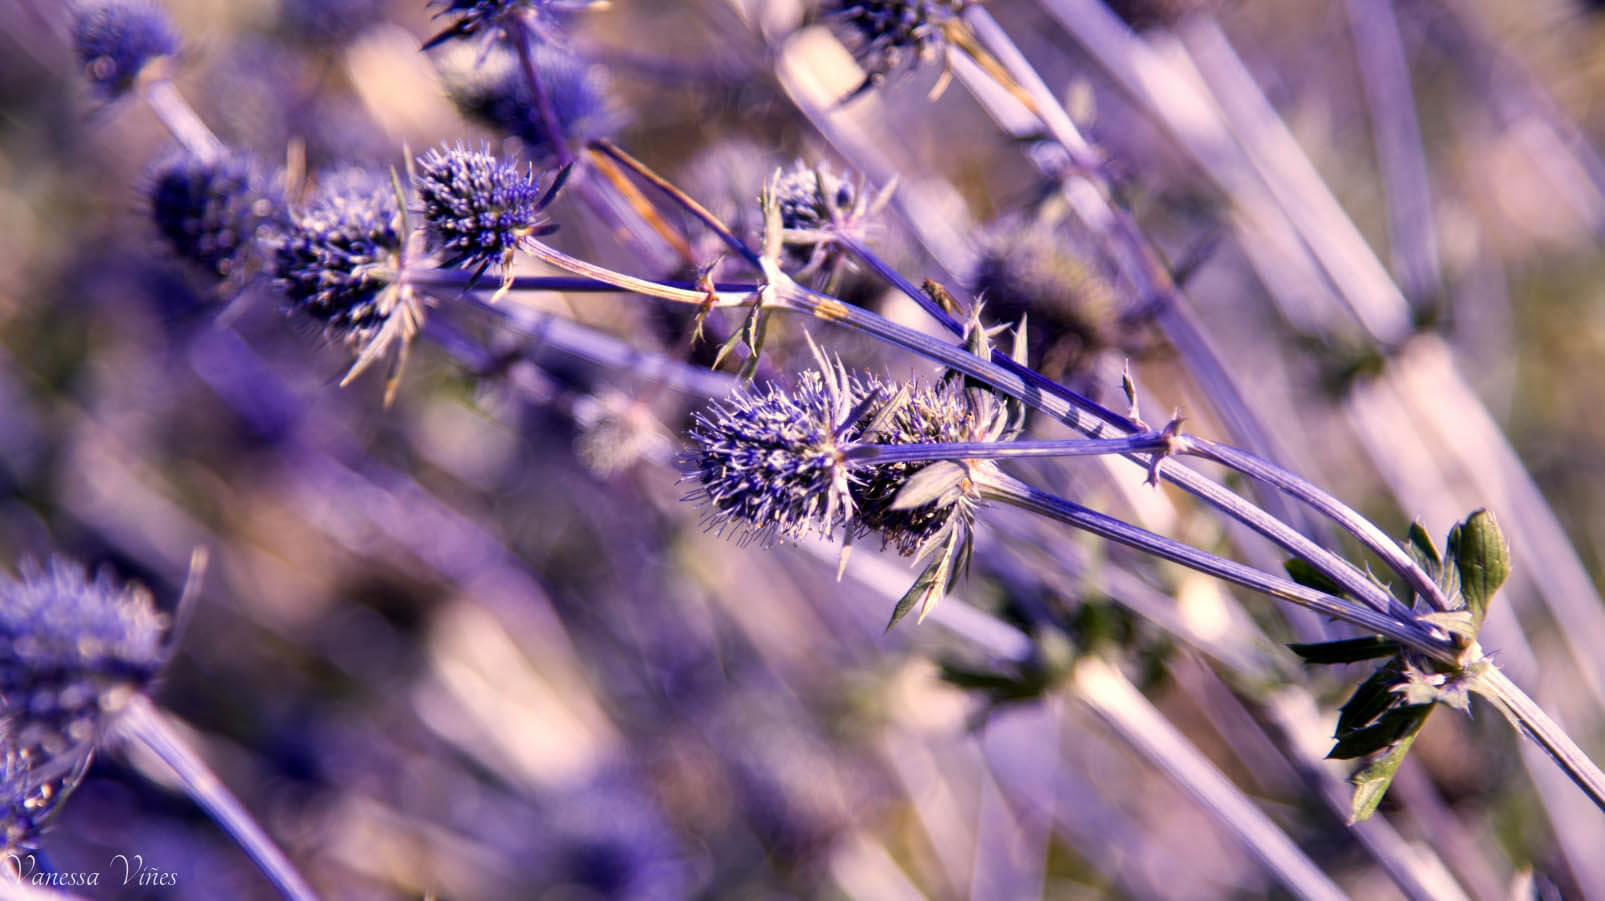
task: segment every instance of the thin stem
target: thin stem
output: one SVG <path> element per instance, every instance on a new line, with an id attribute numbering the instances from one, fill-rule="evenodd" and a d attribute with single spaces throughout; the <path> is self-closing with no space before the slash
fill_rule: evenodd
<path id="1" fill-rule="evenodd" d="M 517 276 L 509 282 L 508 292 L 633 293 L 633 289 L 622 288 L 613 280 L 572 276 Z M 476 279 L 471 271 L 457 269 L 429 269 L 407 272 L 406 280 L 416 288 L 454 288 L 472 292 L 488 290 L 484 278 Z M 715 283 L 714 290 L 721 293 L 750 294 L 760 290 L 761 286 L 747 283 Z M 656 284 L 688 291 L 700 290 L 696 283 L 687 281 L 663 280 Z M 500 289 L 499 281 L 489 290 Z"/>
<path id="2" fill-rule="evenodd" d="M 140 94 L 154 114 L 187 151 L 204 161 L 215 161 L 223 155 L 224 145 L 210 130 L 168 79 L 162 78 L 147 82 Z"/>
<path id="3" fill-rule="evenodd" d="M 190 794 L 241 846 L 284 896 L 295 901 L 312 901 L 317 897 L 280 850 L 166 718 L 144 694 L 135 694 L 118 718 L 117 726 L 126 737 L 137 740 L 174 771 Z"/>
<path id="4" fill-rule="evenodd" d="M 1341 899 L 1347 897 L 1279 828 L 1188 741 L 1115 667 L 1090 655 L 1077 661 L 1071 677 L 1074 697 L 1086 704 L 1105 722 L 1207 810 L 1294 893 L 1303 898 Z"/>
<path id="5" fill-rule="evenodd" d="M 964 459 L 1000 459 L 1022 457 L 1053 457 L 1145 453 L 1166 453 L 1171 437 L 1156 433 L 1145 434 L 1115 439 L 1101 439 L 942 443 L 899 445 L 870 444 L 855 446 L 843 455 L 849 462 L 878 465 Z"/>
<path id="6" fill-rule="evenodd" d="M 1001 473 L 991 473 L 976 483 L 983 497 L 1017 506 L 1237 585 L 1295 603 L 1329 616 L 1347 621 L 1367 630 L 1396 640 L 1438 660 L 1455 664 L 1459 658 L 1452 643 L 1427 636 L 1413 620 L 1401 621 L 1281 577 L 1277 577 L 1162 536 L 1040 490 Z"/>
<path id="7" fill-rule="evenodd" d="M 1605 774 L 1571 738 L 1561 726 L 1503 672 L 1491 665 L 1477 677 L 1476 690 L 1497 704 L 1534 742 L 1540 746 L 1573 781 L 1601 810 L 1605 810 Z"/>
<path id="8" fill-rule="evenodd" d="M 714 214 L 645 164 L 606 139 L 596 139 L 588 145 L 592 150 L 614 160 L 653 185 L 702 222 L 732 249 L 756 268 L 762 268 L 758 254 L 736 235 Z"/>
<path id="9" fill-rule="evenodd" d="M 567 166 L 575 162 L 575 155 L 569 146 L 549 95 L 546 91 L 535 65 L 531 45 L 534 35 L 518 16 L 509 16 L 507 20 L 508 37 L 515 46 L 521 70 L 529 88 L 543 128 L 556 156 L 560 167 Z"/>
<path id="10" fill-rule="evenodd" d="M 1386 564 L 1406 579 L 1412 589 L 1438 611 L 1450 610 L 1450 603 L 1436 582 L 1396 542 L 1373 523 L 1326 491 L 1299 476 L 1244 451 L 1190 435 L 1178 436 L 1176 452 L 1212 460 L 1251 477 L 1272 485 L 1309 505 L 1330 519 L 1383 559 Z"/>

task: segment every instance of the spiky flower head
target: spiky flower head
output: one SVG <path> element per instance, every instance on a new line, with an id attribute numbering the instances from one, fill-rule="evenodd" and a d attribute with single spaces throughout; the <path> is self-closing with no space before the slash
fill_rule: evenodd
<path id="1" fill-rule="evenodd" d="M 805 372 L 791 391 L 772 384 L 762 388 L 744 387 L 695 415 L 690 435 L 698 449 L 686 460 L 700 485 L 689 497 L 707 503 L 706 525 L 721 534 L 731 533 L 744 543 L 754 540 L 766 547 L 783 538 L 801 539 L 813 532 L 826 537 L 850 522 L 855 511 L 850 491 L 851 471 L 845 456 L 861 433 L 865 411 L 854 399 L 865 392 L 838 367 L 825 366 L 822 370 Z"/>
<path id="2" fill-rule="evenodd" d="M 783 246 L 793 275 L 800 278 L 822 272 L 832 277 L 844 266 L 848 256 L 841 246 L 842 239 L 864 242 L 876 229 L 875 217 L 890 199 L 890 187 L 878 193 L 871 191 L 864 180 L 850 172 L 838 174 L 826 163 L 811 165 L 798 160 L 790 168 L 779 170 L 772 184 L 774 199 L 779 208 Z"/>
<path id="3" fill-rule="evenodd" d="M 944 25 L 962 6 L 961 0 L 826 0 L 823 9 L 824 19 L 852 51 L 866 74 L 865 82 L 857 91 L 879 84 L 890 74 L 901 68 L 910 68 L 937 55 L 945 45 Z"/>
<path id="4" fill-rule="evenodd" d="M 696 416 L 690 436 L 698 449 L 686 461 L 700 485 L 689 497 L 707 503 L 706 523 L 716 531 L 769 545 L 782 538 L 799 539 L 809 534 L 831 535 L 842 529 L 852 537 L 875 531 L 904 555 L 927 553 L 944 540 L 966 541 L 978 496 L 970 472 L 992 465 L 984 460 L 948 463 L 956 472 L 951 484 L 934 493 L 929 501 L 906 507 L 898 505 L 900 493 L 930 462 L 875 463 L 857 453 L 867 445 L 919 445 L 996 440 L 1005 430 L 1001 404 L 988 404 L 985 392 L 969 391 L 956 383 L 892 385 L 876 377 L 852 377 L 837 365 L 803 373 L 795 389 L 743 388 Z"/>
<path id="5" fill-rule="evenodd" d="M 1062 229 L 1040 222 L 1007 222 L 988 231 L 980 242 L 980 251 L 969 278 L 971 290 L 985 301 L 988 313 L 996 320 L 1012 323 L 1029 316 L 1031 341 L 1030 353 L 1038 368 L 1058 372 L 1073 368 L 1088 356 L 1111 346 L 1119 339 L 1121 309 L 1118 290 L 1099 260 Z"/>
<path id="6" fill-rule="evenodd" d="M 365 341 L 387 322 L 389 311 L 380 296 L 395 283 L 405 238 L 399 226 L 399 206 L 390 180 L 366 170 L 345 169 L 325 178 L 309 204 L 292 215 L 288 228 L 278 241 L 273 264 L 277 283 L 294 309 L 323 324 L 332 335 L 353 342 Z"/>
<path id="7" fill-rule="evenodd" d="M 222 279 L 228 277 L 256 244 L 257 230 L 280 214 L 282 201 L 248 155 L 233 153 L 209 160 L 181 151 L 158 164 L 148 190 L 151 217 L 159 233 L 178 257 L 201 265 Z"/>
<path id="8" fill-rule="evenodd" d="M 145 690 L 165 663 L 168 617 L 156 610 L 149 593 L 139 586 L 118 584 L 105 574 L 91 579 L 80 565 L 56 559 L 46 569 L 30 562 L 21 565 L 19 578 L 0 577 L 0 690 L 0 715 L 10 720 L 10 747 L 25 756 L 25 764 L 40 770 L 50 760 L 87 752 L 101 733 L 109 715 L 120 709 L 131 695 Z"/>
<path id="9" fill-rule="evenodd" d="M 447 93 L 465 116 L 490 128 L 517 137 L 524 145 L 528 156 L 541 166 L 559 157 L 558 146 L 574 146 L 612 133 L 620 124 L 621 116 L 608 99 L 612 84 L 605 71 L 566 52 L 541 43 L 531 48 L 532 64 L 561 133 L 555 141 L 546 126 L 528 80 L 514 53 L 501 47 L 482 54 L 469 51 L 446 55 L 441 61 L 441 70 Z"/>
<path id="10" fill-rule="evenodd" d="M 175 56 L 179 48 L 178 35 L 165 11 L 149 0 L 90 0 L 73 7 L 72 36 L 78 57 L 97 93 L 109 100 L 122 95 L 130 89 L 145 66 L 156 58 Z"/>
<path id="11" fill-rule="evenodd" d="M 435 17 L 457 16 L 454 22 L 423 45 L 426 50 L 450 40 L 481 35 L 491 38 L 510 27 L 529 29 L 542 38 L 552 40 L 560 36 L 557 28 L 567 15 L 598 5 L 603 0 L 432 0 L 430 5 L 442 7 Z"/>
<path id="12" fill-rule="evenodd" d="M 543 195 L 533 173 L 499 161 L 485 149 L 470 152 L 459 143 L 456 147 L 432 149 L 419 159 L 413 186 L 419 198 L 431 249 L 442 252 L 444 265 L 469 267 L 481 272 L 493 264 L 508 265 L 516 248 L 529 237 L 550 233 L 554 229 L 541 214 L 551 194 Z"/>
<path id="13" fill-rule="evenodd" d="M 951 479 L 928 503 L 902 507 L 898 502 L 911 478 L 932 464 L 915 462 L 885 464 L 866 468 L 854 492 L 862 527 L 878 533 L 904 556 L 923 556 L 947 538 L 955 538 L 958 543 L 967 543 L 978 500 L 973 474 L 994 466 L 990 461 L 973 460 L 945 463 Z M 888 408 L 889 415 L 876 439 L 882 444 L 900 445 L 996 442 L 1011 427 L 1009 411 L 996 395 L 982 388 L 966 387 L 963 379 L 951 378 L 929 385 L 917 383 L 904 394 L 905 401 Z"/>

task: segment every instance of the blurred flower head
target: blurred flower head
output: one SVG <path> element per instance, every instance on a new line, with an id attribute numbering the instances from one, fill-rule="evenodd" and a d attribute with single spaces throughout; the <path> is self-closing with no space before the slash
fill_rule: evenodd
<path id="1" fill-rule="evenodd" d="M 850 172 L 838 174 L 826 163 L 810 165 L 798 160 L 792 167 L 780 171 L 772 184 L 783 230 L 783 244 L 792 273 L 801 278 L 821 272 L 833 281 L 850 256 L 841 246 L 841 241 L 866 242 L 878 228 L 876 217 L 890 197 L 890 190 L 872 192 L 864 179 Z"/>
<path id="2" fill-rule="evenodd" d="M 148 188 L 149 211 L 159 234 L 178 257 L 200 265 L 221 278 L 234 273 L 242 259 L 256 247 L 259 228 L 282 213 L 282 199 L 249 156 L 233 152 L 215 160 L 205 160 L 182 150 L 157 165 Z"/>
<path id="3" fill-rule="evenodd" d="M 470 51 L 445 53 L 439 63 L 447 93 L 465 116 L 496 131 L 518 137 L 535 163 L 543 165 L 559 157 L 559 144 L 571 147 L 612 133 L 620 126 L 621 116 L 609 101 L 610 81 L 602 69 L 564 51 L 539 44 L 531 49 L 532 64 L 561 133 L 554 140 L 547 128 L 527 78 L 514 52 L 496 47 L 484 55 Z"/>
<path id="4" fill-rule="evenodd" d="M 72 38 L 80 61 L 94 88 L 103 98 L 112 99 L 125 93 L 132 87 L 143 68 L 154 59 L 175 55 L 179 47 L 179 37 L 165 11 L 148 0 L 104 0 L 104 2 L 84 2 L 73 9 Z"/>
<path id="5" fill-rule="evenodd" d="M 824 19 L 851 50 L 866 74 L 865 87 L 876 85 L 900 68 L 910 68 L 937 55 L 945 45 L 943 23 L 955 15 L 960 4 L 956 0 L 826 0 L 823 9 Z"/>
<path id="6" fill-rule="evenodd" d="M 272 264 L 277 283 L 293 309 L 323 324 L 331 335 L 353 343 L 367 340 L 386 323 L 389 311 L 379 295 L 396 282 L 404 243 L 395 189 L 389 180 L 369 170 L 345 169 L 326 177 L 309 203 L 291 216 L 284 235 L 279 236 Z"/>
<path id="7" fill-rule="evenodd" d="M 23 754 L 25 765 L 39 769 L 55 758 L 71 759 L 87 754 L 102 733 L 108 716 L 120 708 L 131 694 L 144 691 L 166 662 L 168 617 L 156 610 L 149 593 L 137 585 L 120 585 L 104 574 L 91 579 L 77 563 L 54 559 L 47 568 L 25 561 L 16 580 L 0 575 L 0 633 L 5 651 L 0 660 L 0 714 L 9 720 L 8 750 Z"/>

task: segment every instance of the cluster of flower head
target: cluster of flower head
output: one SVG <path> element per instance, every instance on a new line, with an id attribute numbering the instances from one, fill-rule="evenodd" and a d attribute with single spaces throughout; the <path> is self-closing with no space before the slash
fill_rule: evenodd
<path id="1" fill-rule="evenodd" d="M 697 448 L 685 459 L 690 473 L 699 483 L 690 498 L 706 503 L 705 524 L 719 533 L 766 545 L 816 534 L 827 537 L 842 529 L 855 536 L 875 531 L 904 554 L 923 553 L 933 541 L 956 528 L 969 530 L 977 498 L 968 478 L 927 505 L 899 510 L 894 502 L 911 477 L 929 464 L 916 462 L 880 464 L 853 459 L 853 450 L 866 445 L 907 445 L 997 440 L 1006 418 L 989 393 L 966 389 L 958 380 L 895 386 L 877 378 L 851 376 L 838 366 L 805 372 L 794 389 L 744 387 L 695 416 L 690 435 Z"/>
<path id="2" fill-rule="evenodd" d="M 129 696 L 146 688 L 165 663 L 167 617 L 155 609 L 149 594 L 140 587 L 118 585 L 105 575 L 91 580 L 81 566 L 57 559 L 47 569 L 25 562 L 18 580 L 0 576 L 0 715 L 4 717 L 4 762 L 14 779 L 25 779 L 25 794 L 81 764 L 101 734 L 108 715 L 119 709 Z"/>
<path id="3" fill-rule="evenodd" d="M 850 47 L 866 73 L 865 87 L 877 84 L 900 68 L 911 67 L 936 55 L 945 45 L 943 25 L 962 4 L 956 0 L 827 0 L 824 7 L 824 18 Z"/>
<path id="4" fill-rule="evenodd" d="M 76 52 L 95 90 L 106 99 L 115 98 L 127 92 L 134 84 L 142 69 L 155 59 L 175 55 L 180 47 L 177 32 L 163 10 L 148 0 L 105 0 L 82 3 L 73 10 L 72 36 Z"/>
<path id="5" fill-rule="evenodd" d="M 311 201 L 291 216 L 285 233 L 278 239 L 272 264 L 276 282 L 294 308 L 324 325 L 330 333 L 356 343 L 366 340 L 383 327 L 390 314 L 380 295 L 394 283 L 406 236 L 401 231 L 397 194 L 391 182 L 364 170 L 341 170 L 325 179 Z"/>
<path id="6" fill-rule="evenodd" d="M 493 264 L 507 262 L 520 243 L 532 236 L 549 233 L 552 228 L 540 215 L 546 201 L 533 174 L 508 163 L 498 162 L 487 150 L 470 151 L 460 145 L 447 149 L 433 149 L 420 158 L 414 181 L 432 248 L 443 253 L 442 265 L 467 267 L 480 271 Z"/>

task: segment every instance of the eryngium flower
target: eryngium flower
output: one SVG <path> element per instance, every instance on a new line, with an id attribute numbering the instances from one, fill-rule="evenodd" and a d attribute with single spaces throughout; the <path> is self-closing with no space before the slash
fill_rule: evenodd
<path id="1" fill-rule="evenodd" d="M 522 140 L 529 158 L 542 165 L 558 157 L 558 145 L 574 146 L 615 131 L 620 118 L 609 102 L 610 82 L 603 70 L 567 53 L 544 45 L 531 47 L 534 68 L 561 132 L 556 142 L 548 132 L 527 79 L 515 54 L 502 48 L 483 55 L 473 51 L 443 60 L 441 67 L 448 94 L 466 117 Z"/>
<path id="2" fill-rule="evenodd" d="M 980 253 L 969 278 L 971 290 L 985 301 L 987 313 L 996 320 L 1013 323 L 1028 314 L 1031 359 L 1038 368 L 1052 375 L 1077 368 L 1086 358 L 1115 344 L 1119 338 L 1121 312 L 1118 291 L 1097 258 L 1080 250 L 1072 237 L 1045 223 L 1010 224 L 992 230 L 981 242 Z"/>
<path id="3" fill-rule="evenodd" d="M 695 416 L 690 436 L 698 449 L 685 460 L 700 485 L 687 498 L 707 503 L 706 525 L 720 533 L 768 546 L 783 538 L 800 539 L 811 533 L 828 536 L 843 528 L 855 536 L 877 531 L 904 555 L 928 552 L 954 529 L 969 530 L 977 495 L 966 478 L 933 502 L 913 509 L 894 509 L 894 501 L 911 476 L 931 464 L 920 462 L 885 464 L 854 463 L 852 451 L 867 444 L 905 445 L 996 440 L 1004 429 L 1003 408 L 984 392 L 963 389 L 961 382 L 917 383 L 899 388 L 874 377 L 854 378 L 838 367 L 804 373 L 795 390 L 742 388 Z M 961 466 L 991 466 L 980 461 Z"/>
<path id="4" fill-rule="evenodd" d="M 564 15 L 596 5 L 599 0 L 432 0 L 431 4 L 443 7 L 435 18 L 453 15 L 458 17 L 451 25 L 433 37 L 422 46 L 426 50 L 452 39 L 469 37 L 481 33 L 492 34 L 506 28 L 514 21 L 549 39 L 556 36 L 555 28 Z"/>
<path id="5" fill-rule="evenodd" d="M 242 154 L 231 154 L 215 160 L 205 160 L 183 151 L 159 164 L 149 187 L 150 212 L 157 229 L 177 256 L 203 266 L 221 278 L 229 276 L 247 251 L 254 247 L 259 227 L 279 213 L 279 199 L 269 191 L 252 158 Z"/>
<path id="6" fill-rule="evenodd" d="M 179 38 L 165 12 L 149 0 L 107 0 L 78 5 L 73 11 L 72 36 L 78 57 L 97 92 L 108 99 L 120 96 L 131 88 L 143 67 L 155 58 L 175 55 L 179 47 Z"/>
<path id="7" fill-rule="evenodd" d="M 922 60 L 934 57 L 945 45 L 942 23 L 953 15 L 959 4 L 953 0 L 869 0 L 863 3 L 852 0 L 827 0 L 823 8 L 825 20 L 850 48 L 866 73 L 865 88 L 877 84 L 899 68 L 912 67 Z"/>
<path id="8" fill-rule="evenodd" d="M 861 385 L 850 384 L 840 368 L 804 372 L 795 389 L 743 387 L 695 415 L 690 435 L 698 450 L 686 460 L 701 484 L 689 496 L 709 505 L 704 524 L 721 534 L 732 533 L 743 543 L 755 540 L 767 547 L 782 538 L 800 539 L 812 532 L 826 537 L 850 522 L 854 512 L 850 489 L 853 476 L 844 455 L 856 442 L 865 417 L 853 397 L 865 393 Z"/>
<path id="9" fill-rule="evenodd" d="M 116 584 L 104 573 L 91 581 L 82 566 L 57 559 L 46 569 L 24 562 L 18 580 L 0 575 L 0 714 L 10 721 L 10 747 L 26 756 L 27 765 L 42 771 L 52 759 L 88 753 L 111 715 L 134 693 L 144 691 L 165 662 L 168 618 L 157 610 L 143 587 Z"/>
<path id="10" fill-rule="evenodd" d="M 879 465 L 866 468 L 853 493 L 858 509 L 859 523 L 867 530 L 878 532 L 903 555 L 923 555 L 953 529 L 968 531 L 973 520 L 978 497 L 967 475 L 933 503 L 900 510 L 893 504 L 910 478 L 929 464 L 916 462 Z M 993 442 L 999 440 L 1010 424 L 1007 409 L 997 396 L 984 389 L 965 386 L 963 379 L 952 378 L 932 385 L 916 385 L 906 394 L 906 401 L 896 406 L 874 440 L 884 444 L 929 444 Z M 986 461 L 962 461 L 965 471 L 994 465 Z"/>
<path id="11" fill-rule="evenodd" d="M 822 271 L 832 276 L 846 261 L 839 239 L 846 238 L 861 242 L 867 240 L 874 227 L 874 217 L 890 197 L 885 191 L 876 196 L 862 180 L 851 173 L 838 174 L 827 164 L 809 165 L 799 160 L 791 168 L 781 171 L 774 182 L 773 189 L 783 229 L 783 246 L 794 275 L 802 277 Z"/>
<path id="12" fill-rule="evenodd" d="M 331 334 L 354 343 L 368 339 L 386 323 L 390 311 L 379 300 L 380 293 L 394 283 L 404 239 L 398 226 L 399 212 L 395 191 L 389 180 L 364 170 L 343 170 L 326 179 L 307 207 L 293 215 L 285 234 L 279 237 L 273 260 L 274 276 L 293 308 L 322 323 Z"/>
<path id="13" fill-rule="evenodd" d="M 414 186 L 420 200 L 431 247 L 444 253 L 443 265 L 472 267 L 481 272 L 493 263 L 509 263 L 513 252 L 524 239 L 551 231 L 541 214 L 544 198 L 533 175 L 507 163 L 500 163 L 487 150 L 470 151 L 459 145 L 450 149 L 432 149 L 419 159 Z"/>

